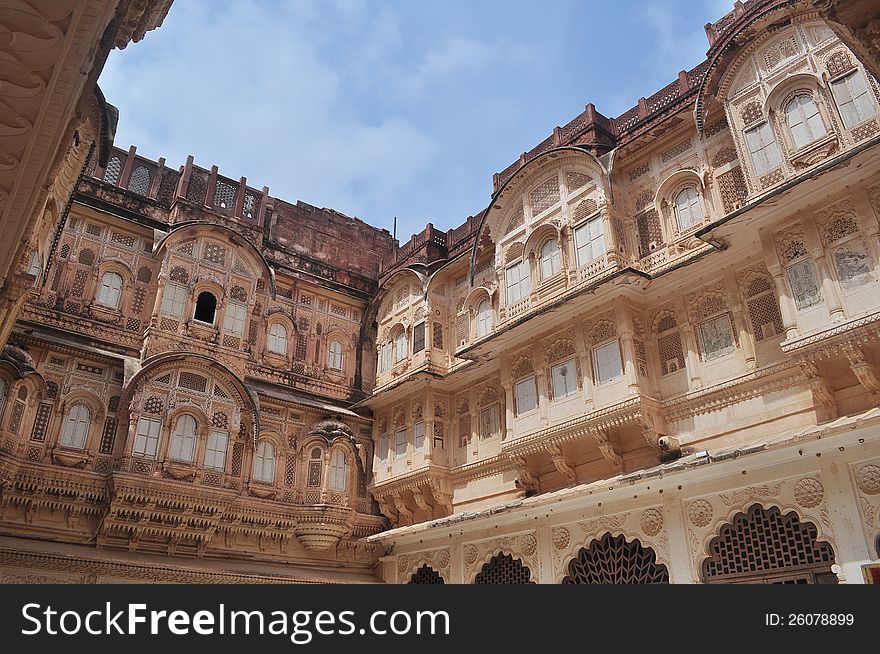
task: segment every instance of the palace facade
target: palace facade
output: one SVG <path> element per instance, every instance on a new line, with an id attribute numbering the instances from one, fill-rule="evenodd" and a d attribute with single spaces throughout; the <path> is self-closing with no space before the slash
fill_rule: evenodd
<path id="1" fill-rule="evenodd" d="M 592 105 L 494 177 L 489 207 L 445 233 L 429 225 L 405 244 L 354 217 L 269 195 L 269 190 L 188 161 L 177 169 L 110 145 L 113 108 L 95 95 L 91 137 L 65 202 L 45 202 L 38 228 L 22 244 L 4 293 L 8 342 L 0 358 L 0 578 L 5 581 L 87 581 L 495 583 L 862 583 L 880 558 L 880 96 L 874 8 L 854 13 L 857 2 L 751 0 L 707 27 L 708 59 L 619 117 L 607 118 Z"/>

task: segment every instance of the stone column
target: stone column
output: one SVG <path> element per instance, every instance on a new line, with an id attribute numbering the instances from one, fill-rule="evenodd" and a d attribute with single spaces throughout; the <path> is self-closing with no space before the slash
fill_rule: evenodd
<path id="1" fill-rule="evenodd" d="M 425 403 L 423 409 L 423 417 L 425 434 L 424 455 L 426 464 L 431 464 L 433 460 L 433 443 L 434 421 L 434 394 L 429 386 L 425 395 Z"/>
<path id="2" fill-rule="evenodd" d="M 696 341 L 696 337 L 692 328 L 689 322 L 683 321 L 680 327 L 680 331 L 682 338 L 683 346 L 686 350 L 687 368 L 689 383 L 689 390 L 697 390 L 702 388 L 702 383 L 700 375 L 700 363 Z"/>
<path id="3" fill-rule="evenodd" d="M 833 533 L 837 546 L 836 563 L 840 568 L 846 583 L 863 583 L 861 565 L 872 560 L 872 556 L 860 523 L 859 500 L 857 491 L 853 488 L 846 464 L 842 461 L 835 461 L 823 469 L 820 480 L 825 489 L 827 511 Z"/>
<path id="4" fill-rule="evenodd" d="M 831 322 L 839 322 L 845 318 L 842 301 L 822 248 L 817 228 L 813 219 L 805 217 L 800 222 L 803 228 L 808 249 L 814 261 L 823 297 L 830 315 Z"/>
<path id="5" fill-rule="evenodd" d="M 686 535 L 688 528 L 684 516 L 684 506 L 679 498 L 668 498 L 663 503 L 664 526 L 668 539 L 670 571 L 669 569 L 670 583 L 677 584 L 690 584 L 695 583 L 697 579 L 689 553 L 689 548 Z"/>
<path id="6" fill-rule="evenodd" d="M 536 530 L 537 548 L 536 554 L 539 567 L 538 572 L 538 583 L 543 584 L 552 584 L 555 582 L 553 564 L 553 549 L 551 528 L 548 524 L 544 523 Z"/>
<path id="7" fill-rule="evenodd" d="M 738 291 L 737 281 L 733 272 L 729 270 L 725 275 L 725 281 L 734 324 L 733 327 L 737 333 L 740 346 L 743 352 L 747 372 L 756 369 L 756 359 L 755 346 L 753 340 L 753 336 L 748 329 L 740 295 Z"/>
<path id="8" fill-rule="evenodd" d="M 624 367 L 624 374 L 628 387 L 628 394 L 638 394 L 639 390 L 638 381 L 638 375 L 633 338 L 633 331 L 626 306 L 623 302 L 619 301 L 615 303 L 615 318 L 620 341 L 622 360 Z"/>

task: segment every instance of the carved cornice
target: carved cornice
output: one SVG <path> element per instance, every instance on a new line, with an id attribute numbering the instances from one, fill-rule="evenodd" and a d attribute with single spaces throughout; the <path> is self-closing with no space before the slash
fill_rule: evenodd
<path id="1" fill-rule="evenodd" d="M 812 355 L 826 348 L 831 348 L 846 342 L 861 344 L 871 343 L 880 340 L 880 310 L 872 313 L 837 324 L 813 334 L 792 340 L 785 341 L 781 345 L 782 350 L 787 353 L 800 356 Z"/>

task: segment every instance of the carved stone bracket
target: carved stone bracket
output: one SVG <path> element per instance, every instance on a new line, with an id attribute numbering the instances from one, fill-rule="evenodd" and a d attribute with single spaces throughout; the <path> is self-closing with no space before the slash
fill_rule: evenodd
<path id="1" fill-rule="evenodd" d="M 548 450 L 554 465 L 559 473 L 561 474 L 569 485 L 573 485 L 577 483 L 577 480 L 575 471 L 566 461 L 560 445 L 549 445 Z"/>
<path id="2" fill-rule="evenodd" d="M 607 431 L 603 430 L 597 430 L 592 433 L 603 456 L 612 466 L 616 473 L 621 474 L 624 470 L 624 463 L 623 459 L 612 442 Z"/>
<path id="3" fill-rule="evenodd" d="M 525 456 L 516 456 L 514 462 L 518 475 L 517 482 L 520 487 L 527 491 L 531 491 L 540 492 L 540 480 L 531 474 L 528 468 L 527 460 Z"/>

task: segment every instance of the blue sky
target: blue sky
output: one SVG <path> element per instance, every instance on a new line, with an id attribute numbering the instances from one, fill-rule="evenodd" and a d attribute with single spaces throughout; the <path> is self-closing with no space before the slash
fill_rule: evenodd
<path id="1" fill-rule="evenodd" d="M 106 98 L 121 110 L 115 145 L 125 148 L 134 143 L 143 155 L 178 167 L 190 153 L 204 168 L 216 164 L 230 178 L 245 176 L 253 187 L 268 185 L 273 196 L 332 208 L 390 230 L 397 215 L 401 242 L 430 222 L 442 230 L 453 227 L 488 205 L 492 176 L 583 110 L 588 101 L 608 117 L 618 115 L 701 61 L 708 47 L 703 25 L 732 9 L 732 0 L 545 0 L 538 2 L 487 0 L 175 0 L 162 27 L 124 50 L 112 52 L 100 80 Z"/>

